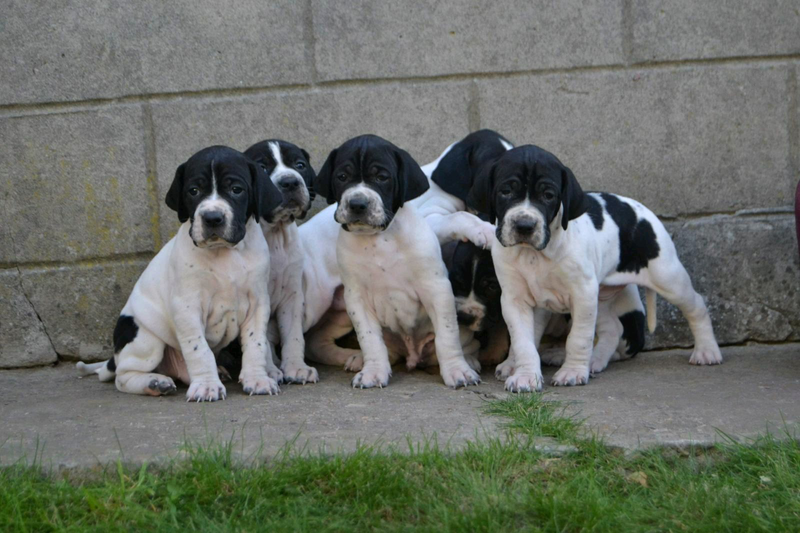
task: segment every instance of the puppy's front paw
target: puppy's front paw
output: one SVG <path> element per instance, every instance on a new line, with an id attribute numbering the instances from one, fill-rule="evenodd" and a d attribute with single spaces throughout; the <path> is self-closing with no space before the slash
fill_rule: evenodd
<path id="1" fill-rule="evenodd" d="M 256 375 L 240 376 L 240 382 L 242 385 L 244 393 L 250 395 L 271 395 L 278 394 L 280 391 L 279 386 L 277 381 L 268 375 L 264 374 L 265 375 Z"/>
<path id="2" fill-rule="evenodd" d="M 487 222 L 482 222 L 478 225 L 472 227 L 470 232 L 465 236 L 474 244 L 483 249 L 487 249 L 491 248 L 495 233 L 495 226 Z"/>
<path id="3" fill-rule="evenodd" d="M 357 352 L 356 354 L 350 356 L 345 363 L 344 368 L 346 371 L 353 372 L 358 372 L 362 370 L 363 366 L 363 357 L 361 352 Z"/>
<path id="4" fill-rule="evenodd" d="M 526 392 L 541 392 L 543 385 L 543 378 L 540 370 L 527 367 L 521 366 L 515 368 L 511 376 L 508 377 L 505 382 L 505 389 L 513 393 Z"/>
<path id="5" fill-rule="evenodd" d="M 146 392 L 150 395 L 154 396 L 169 395 L 177 390 L 175 383 L 171 378 L 164 376 L 160 376 L 150 380 L 148 384 Z"/>
<path id="6" fill-rule="evenodd" d="M 445 384 L 450 387 L 455 389 L 472 385 L 478 385 L 481 381 L 480 376 L 464 361 L 458 361 L 446 366 L 440 365 L 440 372 Z"/>
<path id="7" fill-rule="evenodd" d="M 705 345 L 697 345 L 693 351 L 689 361 L 692 365 L 714 365 L 722 363 L 722 355 L 719 348 L 716 344 L 709 344 Z"/>
<path id="8" fill-rule="evenodd" d="M 365 366 L 353 379 L 352 384 L 353 388 L 359 388 L 363 389 L 368 388 L 378 387 L 382 388 L 388 386 L 389 379 L 391 375 L 391 369 L 388 365 L 373 364 Z"/>
<path id="9" fill-rule="evenodd" d="M 478 358 L 471 354 L 464 353 L 464 357 L 469 367 L 477 373 L 481 373 L 481 364 L 478 359 Z"/>
<path id="10" fill-rule="evenodd" d="M 309 366 L 301 362 L 297 364 L 293 363 L 287 364 L 283 369 L 283 378 L 286 383 L 294 383 L 298 384 L 315 383 L 319 381 L 318 371 L 314 368 Z"/>
<path id="11" fill-rule="evenodd" d="M 566 368 L 562 367 L 556 372 L 551 381 L 552 385 L 557 386 L 567 386 L 584 385 L 588 383 L 589 379 L 589 367 L 574 367 Z"/>
<path id="12" fill-rule="evenodd" d="M 603 358 L 599 358 L 593 357 L 592 361 L 590 366 L 591 374 L 596 374 L 600 373 L 608 367 L 609 361 Z"/>
<path id="13" fill-rule="evenodd" d="M 191 383 L 187 392 L 187 401 L 195 401 L 199 402 L 208 401 L 215 401 L 226 398 L 226 390 L 221 381 L 217 378 L 207 378 L 195 380 Z"/>
<path id="14" fill-rule="evenodd" d="M 282 383 L 284 379 L 284 375 L 282 371 L 278 367 L 274 365 L 268 365 L 266 371 L 266 375 L 278 383 Z"/>
<path id="15" fill-rule="evenodd" d="M 497 380 L 503 381 L 507 380 L 512 374 L 514 370 L 514 360 L 512 357 L 508 357 L 505 361 L 497 365 L 495 372 L 495 376 Z"/>

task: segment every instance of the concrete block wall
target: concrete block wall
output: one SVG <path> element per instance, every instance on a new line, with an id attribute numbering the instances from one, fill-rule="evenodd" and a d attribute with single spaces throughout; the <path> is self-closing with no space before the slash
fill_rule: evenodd
<path id="1" fill-rule="evenodd" d="M 176 167 L 196 150 L 219 142 L 241 149 L 266 137 L 283 137 L 307 148 L 317 169 L 329 150 L 353 135 L 369 132 L 387 137 L 425 163 L 467 132 L 484 127 L 496 129 L 517 143 L 536 143 L 554 152 L 573 169 L 583 186 L 636 197 L 664 218 L 698 290 L 707 297 L 721 343 L 800 340 L 800 268 L 790 214 L 794 185 L 800 178 L 800 6 L 792 0 L 710 2 L 622 0 L 498 0 L 493 2 L 413 0 L 390 2 L 315 0 L 244 1 L 222 5 L 208 0 L 123 3 L 96 0 L 10 1 L 0 22 L 0 73 L 0 213 L 0 368 L 48 364 L 60 359 L 98 360 L 111 354 L 111 333 L 118 312 L 146 262 L 174 233 L 178 219 L 162 202 Z M 674 308 L 661 301 L 658 332 L 648 340 L 650 348 L 690 344 L 689 329 Z"/>

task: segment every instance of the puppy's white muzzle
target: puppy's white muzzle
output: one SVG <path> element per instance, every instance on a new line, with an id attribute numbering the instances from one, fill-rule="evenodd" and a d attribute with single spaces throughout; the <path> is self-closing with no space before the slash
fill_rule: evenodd
<path id="1" fill-rule="evenodd" d="M 525 202 L 513 207 L 506 212 L 501 222 L 501 226 L 498 230 L 498 238 L 503 246 L 528 245 L 538 250 L 544 249 L 548 243 L 550 234 L 545 215 L 539 209 L 533 206 L 526 200 Z"/>
<path id="2" fill-rule="evenodd" d="M 381 197 L 376 191 L 361 184 L 344 191 L 334 216 L 335 220 L 343 226 L 345 230 L 357 233 L 373 233 L 384 230 L 388 225 L 387 217 Z"/>
<path id="3" fill-rule="evenodd" d="M 228 202 L 217 196 L 213 195 L 198 205 L 192 218 L 190 235 L 195 245 L 201 248 L 233 247 L 240 239 L 235 236 L 233 210 Z"/>
<path id="4" fill-rule="evenodd" d="M 310 208 L 311 204 L 311 200 L 310 193 L 301 175 L 295 171 L 288 169 L 272 176 L 271 179 L 282 195 L 282 202 L 280 206 L 273 211 L 269 218 L 269 222 L 276 222 L 291 221 L 297 218 L 302 218 Z"/>

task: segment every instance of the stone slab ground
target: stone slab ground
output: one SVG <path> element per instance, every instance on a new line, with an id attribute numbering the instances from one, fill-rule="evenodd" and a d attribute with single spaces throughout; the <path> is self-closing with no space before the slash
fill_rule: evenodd
<path id="1" fill-rule="evenodd" d="M 60 467 L 89 467 L 117 460 L 136 463 L 178 456 L 182 442 L 234 441 L 237 452 L 274 454 L 295 438 L 295 446 L 312 451 L 350 451 L 361 443 L 393 443 L 403 447 L 435 438 L 440 446 L 459 447 L 471 439 L 502 434 L 501 420 L 485 415 L 479 408 L 487 402 L 508 396 L 489 370 L 484 372 L 484 384 L 461 391 L 448 390 L 437 375 L 419 371 L 409 373 L 397 366 L 390 387 L 382 390 L 354 390 L 348 386 L 351 375 L 334 368 L 321 368 L 322 381 L 316 385 L 282 387 L 283 393 L 275 397 L 246 397 L 235 384 L 229 384 L 227 401 L 211 404 L 186 404 L 183 394 L 162 398 L 137 397 L 117 392 L 113 385 L 90 378 L 79 379 L 71 363 L 62 363 L 50 368 L 0 371 L 0 463 L 8 464 L 25 457 L 32 460 L 38 445 L 44 465 Z M 655 445 L 709 444 L 720 438 L 718 430 L 740 437 L 781 430 L 784 423 L 793 428 L 800 419 L 800 344 L 725 347 L 726 363 L 718 367 L 693 367 L 688 364 L 688 350 L 648 352 L 630 361 L 615 364 L 582 388 L 546 388 L 547 397 L 569 403 L 569 411 L 587 419 L 587 426 L 601 434 L 609 444 L 630 449 Z M 546 379 L 555 371 L 545 367 Z"/>

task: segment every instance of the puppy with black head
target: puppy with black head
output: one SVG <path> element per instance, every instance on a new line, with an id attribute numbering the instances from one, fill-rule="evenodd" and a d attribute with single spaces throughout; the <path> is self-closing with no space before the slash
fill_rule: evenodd
<path id="1" fill-rule="evenodd" d="M 166 197 L 166 205 L 176 211 L 182 224 L 177 233 L 157 254 L 140 277 L 121 313 L 114 331 L 115 356 L 107 362 L 90 365 L 77 364 L 83 374 L 97 373 L 103 382 L 116 377 L 116 387 L 122 392 L 158 396 L 176 391 L 174 380 L 165 373 L 181 378 L 188 383 L 187 399 L 191 401 L 213 401 L 226 398 L 226 390 L 219 378 L 214 355 L 238 337 L 243 349 L 242 366 L 239 378 L 245 392 L 251 394 L 276 394 L 281 373 L 273 364 L 266 332 L 270 311 L 268 284 L 269 274 L 269 250 L 258 221 L 264 213 L 271 213 L 281 201 L 281 194 L 271 183 L 259 179 L 257 165 L 241 153 L 228 147 L 214 146 L 200 151 L 179 167 Z"/>
<path id="2" fill-rule="evenodd" d="M 305 363 L 305 345 L 303 324 L 305 303 L 303 276 L 305 257 L 296 220 L 304 219 L 314 198 L 313 187 L 314 172 L 307 152 L 294 144 L 281 140 L 266 140 L 249 147 L 244 154 L 256 162 L 265 179 L 278 188 L 282 195 L 282 203 L 261 219 L 261 226 L 270 250 L 270 264 L 269 291 L 271 304 L 270 341 L 275 345 L 281 345 L 281 367 L 284 381 L 294 383 L 313 383 L 319 380 L 318 371 Z"/>
<path id="3" fill-rule="evenodd" d="M 353 380 L 353 386 L 364 388 L 388 385 L 391 369 L 389 354 L 382 333 L 387 330 L 400 337 L 407 348 L 407 365 L 413 367 L 419 360 L 420 347 L 428 343 L 432 333 L 442 378 L 448 386 L 456 387 L 479 383 L 480 379 L 464 358 L 459 338 L 454 299 L 436 235 L 408 201 L 421 195 L 428 187 L 428 181 L 418 165 L 408 153 L 380 137 L 365 135 L 351 139 L 330 153 L 315 181 L 315 190 L 331 203 L 338 203 L 333 217 L 341 226 L 337 242 L 337 258 L 343 283 L 346 308 L 356 332 L 363 356 L 363 367 Z"/>
<path id="4" fill-rule="evenodd" d="M 648 321 L 651 331 L 655 326 L 655 291 L 679 308 L 687 318 L 695 340 L 695 347 L 690 359 L 693 364 L 719 364 L 722 359 L 703 298 L 695 292 L 666 229 L 652 212 L 634 200 L 607 193 L 584 193 L 572 172 L 552 154 L 536 146 L 526 145 L 509 151 L 483 171 L 467 201 L 497 221 L 496 240 L 491 249 L 498 278 L 503 289 L 501 301 L 503 315 L 509 329 L 514 357 L 505 387 L 512 391 L 540 390 L 542 386 L 540 360 L 536 345 L 536 331 L 543 326 L 534 316 L 533 308 L 542 308 L 558 313 L 571 313 L 572 325 L 567 340 L 565 362 L 553 377 L 553 385 L 579 385 L 588 383 L 592 359 L 598 357 L 605 365 L 614 353 L 606 346 L 604 354 L 592 346 L 596 332 L 604 306 L 610 306 L 628 284 L 642 285 L 647 289 Z"/>

